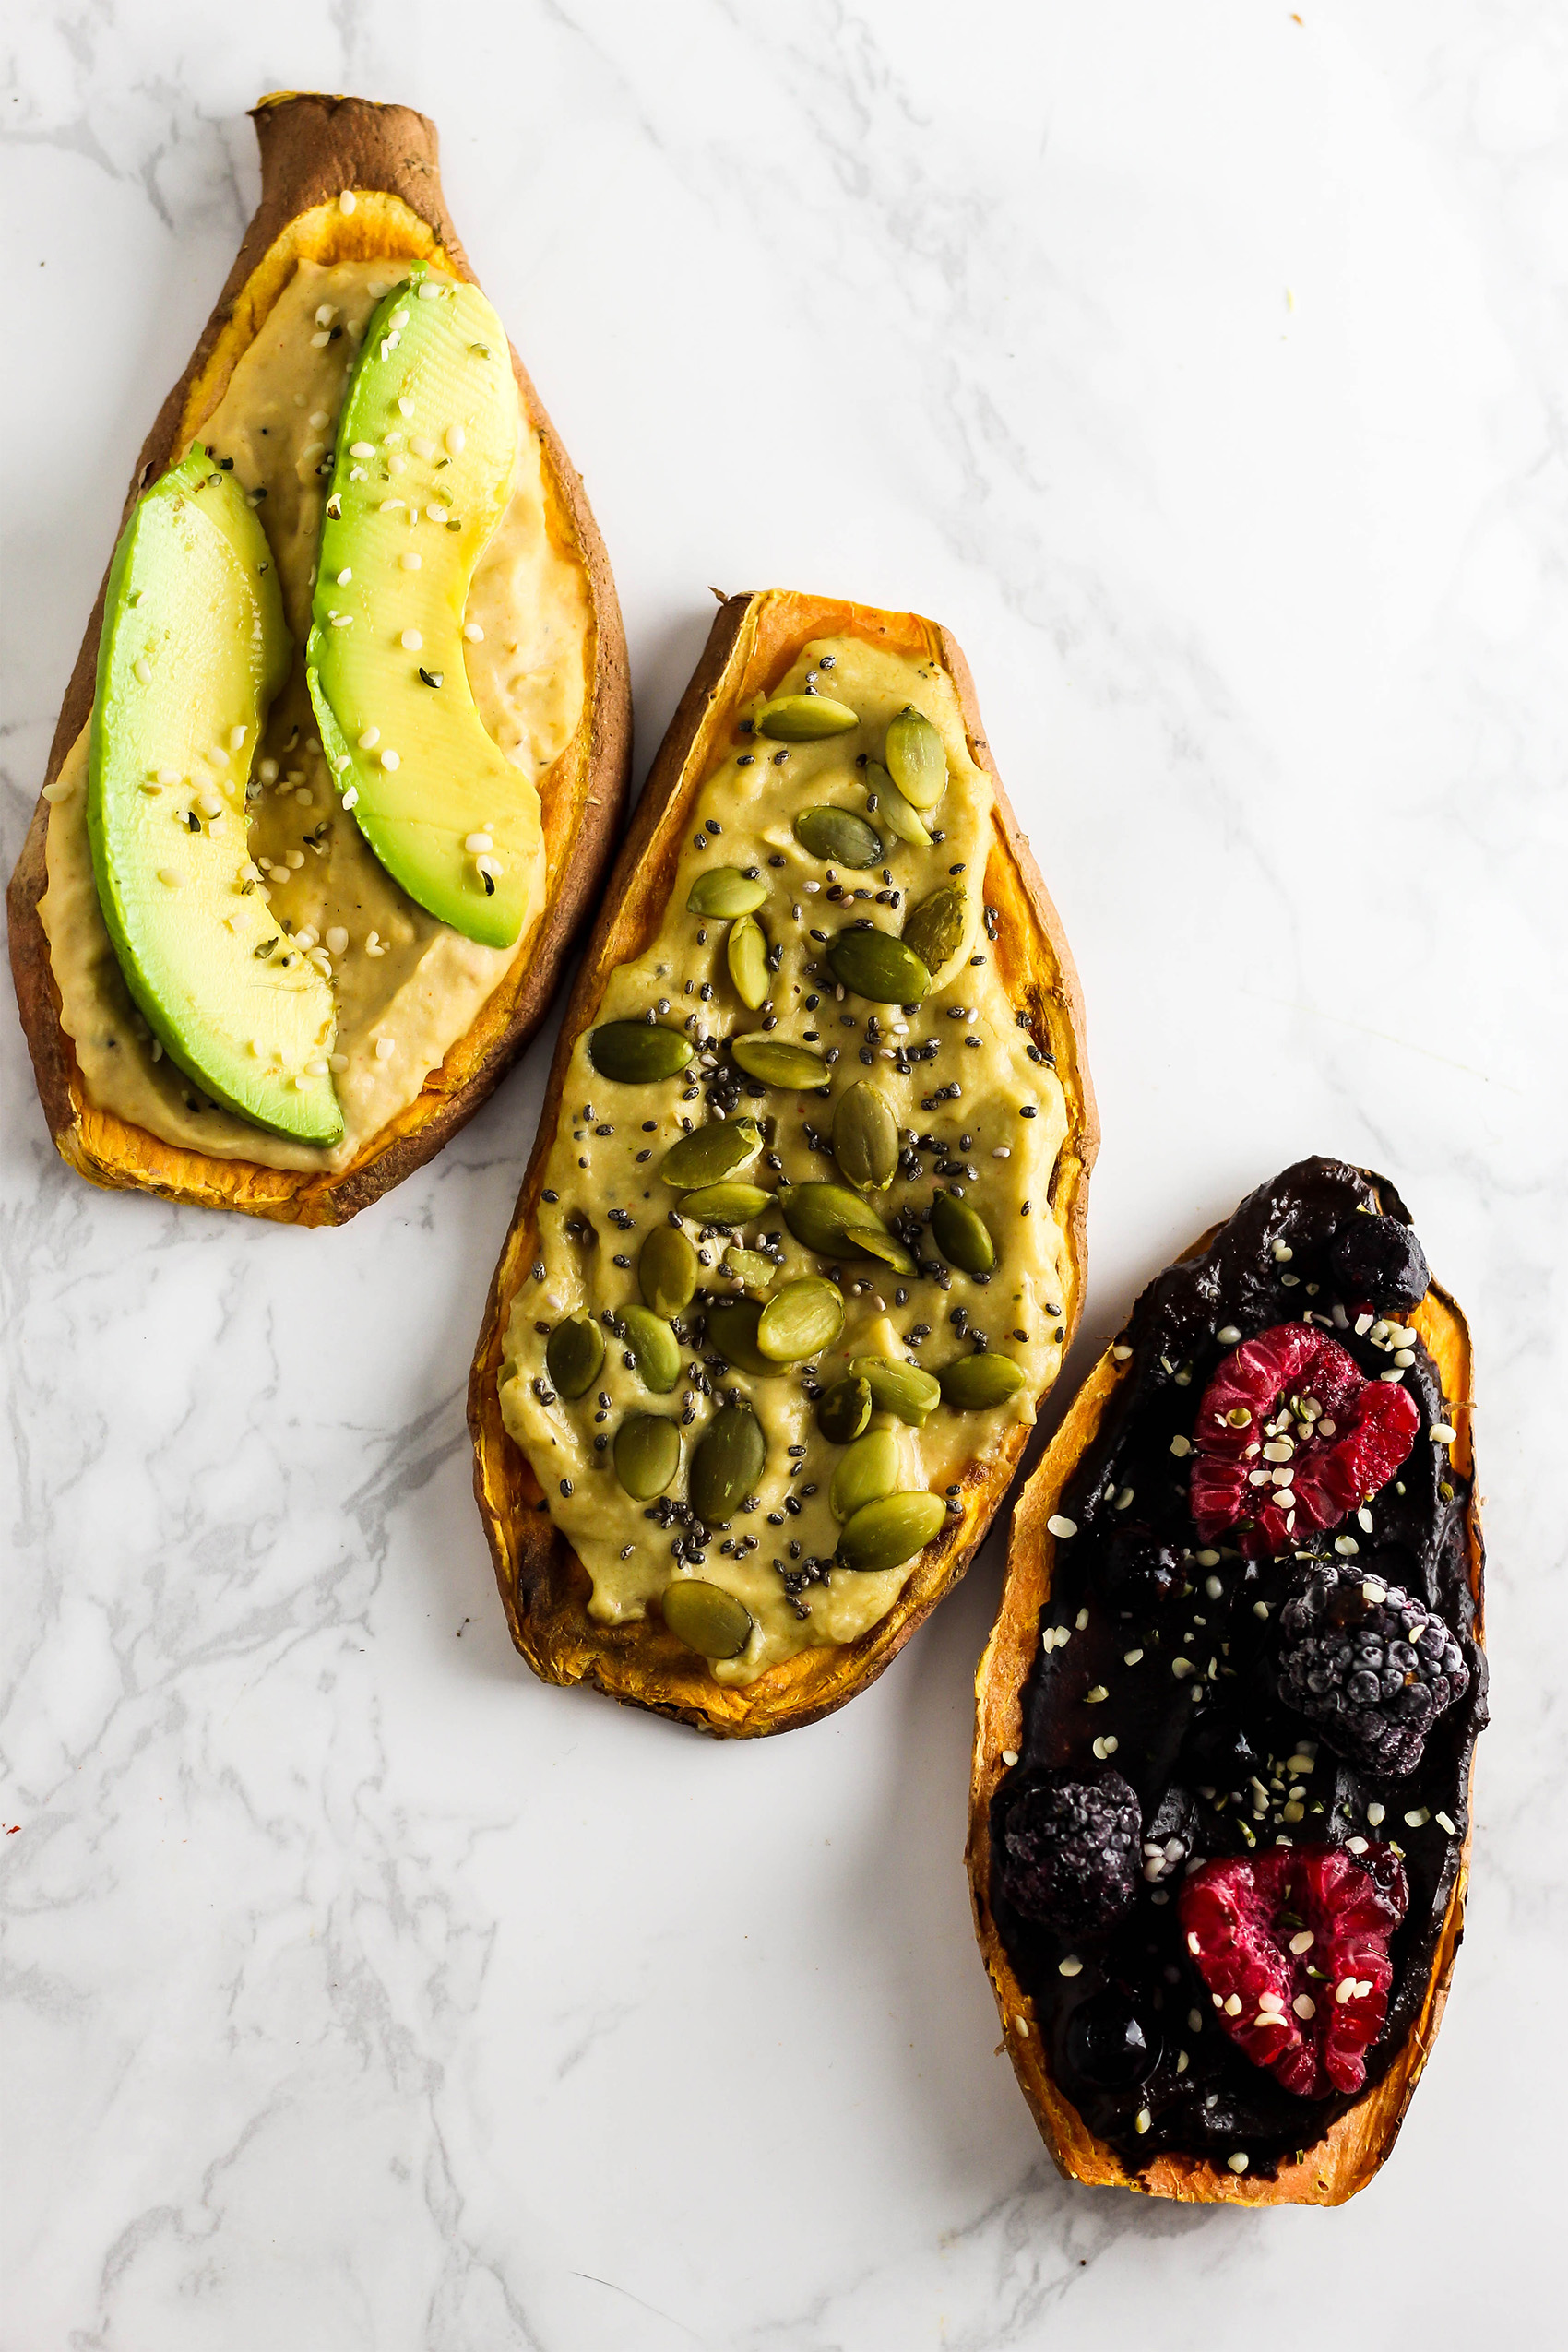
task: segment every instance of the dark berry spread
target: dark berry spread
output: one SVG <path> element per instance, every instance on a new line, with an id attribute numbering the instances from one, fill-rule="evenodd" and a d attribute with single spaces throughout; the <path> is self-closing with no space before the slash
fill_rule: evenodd
<path id="1" fill-rule="evenodd" d="M 1134 2168 L 1169 2150 L 1267 2176 L 1311 2145 L 1387 2068 L 1420 2010 L 1459 1861 L 1473 1739 L 1485 1721 L 1485 1661 L 1475 1641 L 1465 1518 L 1469 1485 L 1451 1465 L 1452 1416 L 1430 1355 L 1404 1321 L 1428 1288 L 1426 1258 L 1391 1185 L 1346 1163 L 1301 1161 L 1249 1197 L 1200 1255 L 1169 1269 L 1144 1292 L 1122 1342 L 1134 1359 L 1098 1434 L 1058 1502 L 1051 1590 L 1026 1699 L 1024 1746 L 992 1802 L 992 1907 L 1004 1945 L 1033 2003 L 1053 2076 L 1093 2130 Z"/>

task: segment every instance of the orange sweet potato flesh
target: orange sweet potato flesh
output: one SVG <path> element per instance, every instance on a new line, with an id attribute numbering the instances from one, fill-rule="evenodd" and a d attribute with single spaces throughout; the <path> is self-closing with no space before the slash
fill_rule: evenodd
<path id="1" fill-rule="evenodd" d="M 17 996 L 48 1125 L 62 1157 L 92 1182 L 311 1226 L 342 1223 L 433 1157 L 486 1099 L 543 1020 L 575 934 L 596 897 L 624 811 L 632 735 L 624 636 L 609 563 L 579 479 L 515 350 L 512 362 L 524 410 L 541 441 L 551 532 L 586 575 L 592 622 L 584 711 L 576 734 L 540 782 L 548 893 L 532 941 L 413 1101 L 336 1172 L 279 1170 L 173 1146 L 98 1107 L 89 1098 L 61 1013 L 38 906 L 44 890 L 48 803 L 41 798 L 8 892 L 10 950 Z M 300 261 L 433 259 L 466 279 L 473 277 L 442 196 L 434 125 L 410 109 L 345 97 L 279 92 L 253 111 L 263 168 L 261 201 L 195 353 L 160 410 L 140 454 L 124 512 L 200 428 Z M 101 587 L 59 717 L 44 782 L 52 782 L 91 709 L 103 605 Z M 356 193 L 351 214 L 338 204 L 344 189 Z"/>
<path id="2" fill-rule="evenodd" d="M 1390 2153 L 1440 2025 L 1464 1923 L 1469 1850 L 1468 1830 L 1420 2013 L 1387 2073 L 1335 2123 L 1326 2134 L 1271 2180 L 1240 2176 L 1195 2156 L 1165 2154 L 1136 2172 L 1091 2131 L 1051 2075 L 1030 2001 L 1019 1984 L 991 1911 L 991 1805 L 1004 1771 L 1003 1755 L 1021 1749 L 1026 1689 L 1039 1651 L 1040 1612 L 1049 1598 L 1055 1545 L 1048 1527 L 1063 1489 L 1095 1439 L 1118 1388 L 1134 1372 L 1107 1350 L 1094 1365 L 1024 1490 L 1016 1511 L 1003 1602 L 976 1679 L 977 1711 L 968 1856 L 976 1931 L 1000 2010 L 1008 2053 L 1039 2130 L 1063 2175 L 1091 2185 L 1114 2185 L 1183 2202 L 1241 2205 L 1337 2204 L 1367 2184 Z M 1449 1294 L 1434 1283 L 1408 1318 L 1434 1360 L 1456 1434 L 1450 1458 L 1464 1477 L 1472 1475 L 1472 1363 L 1468 1324 Z M 1476 1499 L 1472 1491 L 1466 1527 L 1477 1642 L 1484 1645 L 1482 1592 L 1484 1555 Z M 1206 1233 L 1189 1254 L 1199 1254 L 1213 1236 Z"/>
<path id="3" fill-rule="evenodd" d="M 566 1012 L 536 1142 L 486 1310 L 469 1386 L 469 1420 L 475 1449 L 475 1489 L 513 1641 L 545 1681 L 588 1685 L 722 1737 L 754 1737 L 804 1726 L 830 1713 L 872 1682 L 968 1565 L 1009 1486 L 1030 1432 L 1020 1424 L 986 1460 L 970 1465 L 962 1482 L 962 1511 L 922 1556 L 890 1614 L 854 1643 L 802 1651 L 744 1686 L 723 1685 L 655 1619 L 612 1628 L 588 1616 L 588 1575 L 548 1516 L 539 1481 L 503 1426 L 496 1383 L 511 1302 L 535 1255 L 537 1206 L 574 1039 L 594 1020 L 610 972 L 642 951 L 659 928 L 695 799 L 729 743 L 735 712 L 753 695 L 773 689 L 809 640 L 842 633 L 945 668 L 957 691 L 972 757 L 991 774 L 995 798 L 984 896 L 1001 912 L 993 958 L 1012 1004 L 1028 1012 L 1035 1039 L 1051 1053 L 1067 1099 L 1068 1130 L 1051 1191 L 1052 1208 L 1066 1231 L 1071 1278 L 1063 1318 L 1070 1334 L 1082 1309 L 1087 1180 L 1099 1140 L 1076 976 L 1057 913 L 995 773 L 964 654 L 947 630 L 915 614 L 889 612 L 824 597 L 773 590 L 725 600 L 646 785 Z"/>

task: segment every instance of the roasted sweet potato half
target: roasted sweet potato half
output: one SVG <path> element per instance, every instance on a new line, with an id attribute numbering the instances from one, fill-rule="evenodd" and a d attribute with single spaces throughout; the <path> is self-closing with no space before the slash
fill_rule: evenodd
<path id="1" fill-rule="evenodd" d="M 341 1223 L 432 1157 L 484 1101 L 543 1018 L 572 938 L 603 879 L 623 810 L 630 745 L 629 686 L 623 630 L 609 564 L 581 484 L 521 362 L 511 354 L 522 420 L 518 445 L 532 473 L 533 577 L 556 583 L 561 609 L 529 612 L 492 638 L 529 636 L 513 668 L 553 631 L 573 633 L 571 714 L 535 772 L 544 840 L 544 897 L 508 961 L 463 972 L 460 1013 L 424 1054 L 386 1118 L 374 1106 L 336 1156 L 248 1151 L 243 1132 L 220 1150 L 200 1147 L 202 1102 L 165 1099 L 175 1126 L 160 1135 L 95 1098 L 77 1051 L 84 1029 L 67 1034 L 50 940 L 50 816 L 68 759 L 86 765 L 80 742 L 92 708 L 105 599 L 101 589 L 59 716 L 44 790 L 9 890 L 10 950 L 18 998 L 48 1126 L 64 1158 L 94 1183 L 309 1225 Z M 349 98 L 279 93 L 254 110 L 263 171 L 261 202 L 196 351 L 159 413 L 140 455 L 125 511 L 191 444 L 211 438 L 237 374 L 301 303 L 305 280 L 333 291 L 350 276 L 366 298 L 418 263 L 473 282 L 441 193 L 434 125 L 410 109 Z M 260 516 L 275 535 L 295 528 L 294 563 L 303 582 L 323 492 L 315 477 L 331 469 L 331 420 L 280 384 L 270 404 L 273 434 L 318 429 L 325 440 L 300 454 Z M 296 339 L 305 366 L 342 365 L 344 315 L 327 303 L 317 330 Z M 303 758 L 312 720 L 303 676 L 303 632 L 296 619 L 293 691 Z M 97 920 L 85 859 L 77 858 L 75 903 L 82 924 Z M 134 1053 L 128 1002 L 121 1010 L 118 1069 Z M 505 582 L 493 586 L 495 612 L 507 615 Z M 508 647 L 493 641 L 485 658 L 498 670 Z M 410 928 L 407 954 L 410 978 L 419 943 Z M 251 455 L 280 446 L 258 436 Z M 372 930 L 368 954 L 388 953 Z M 104 990 L 120 985 L 105 964 Z M 508 682 L 526 698 L 528 679 Z"/>
<path id="2" fill-rule="evenodd" d="M 968 1859 L 976 1925 L 1015 2071 L 1054 2160 L 1067 2178 L 1195 2203 L 1337 2204 L 1366 2184 L 1389 2153 L 1438 2030 L 1465 1919 L 1474 1738 L 1486 1720 L 1481 1540 L 1474 1483 L 1471 1348 L 1463 1313 L 1430 1276 L 1393 1187 L 1367 1171 L 1313 1159 L 1264 1187 L 1154 1283 L 1087 1378 L 1018 1501 L 1001 1610 L 979 1669 Z M 1334 1906 L 1349 1903 L 1351 1943 L 1336 1943 Z M 1337 1426 L 1312 1392 L 1337 1381 Z M 1378 1249 L 1396 1286 L 1376 1297 Z"/>
<path id="3" fill-rule="evenodd" d="M 469 1387 L 476 1491 L 513 1639 L 541 1679 L 596 1689 L 723 1737 L 758 1736 L 814 1722 L 870 1683 L 964 1570 L 1002 1501 L 1080 1310 L 1087 1182 L 1098 1139 L 1075 978 L 1060 924 L 992 764 L 967 662 L 949 633 L 923 618 L 774 589 L 725 600 L 648 778 L 568 1006 L 531 1160 L 488 1302 Z"/>

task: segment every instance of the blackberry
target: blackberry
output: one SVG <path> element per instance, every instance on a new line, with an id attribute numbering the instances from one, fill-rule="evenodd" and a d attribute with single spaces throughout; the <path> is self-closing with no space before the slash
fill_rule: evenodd
<path id="1" fill-rule="evenodd" d="M 1455 1638 L 1443 1620 L 1405 1591 L 1352 1570 L 1327 1566 L 1313 1570 L 1305 1586 L 1281 1611 L 1277 1669 L 1280 1699 L 1321 1727 L 1331 1747 L 1348 1760 L 1397 1777 L 1408 1775 L 1420 1764 L 1428 1734 L 1440 1716 L 1465 1694 L 1471 1679 Z"/>
<path id="2" fill-rule="evenodd" d="M 1333 1243 L 1330 1257 L 1331 1272 L 1348 1301 L 1409 1310 L 1424 1296 L 1431 1278 L 1423 1247 L 1412 1229 L 1392 1217 L 1356 1214 L 1341 1228 Z"/>
<path id="3" fill-rule="evenodd" d="M 1001 1841 L 1000 1883 L 1015 1909 L 1067 1935 L 1100 1933 L 1114 1926 L 1133 1904 L 1140 1872 L 1142 1815 L 1136 1794 L 1120 1773 L 1109 1768 L 1080 1774 L 1054 1771 L 1025 1783 L 1008 1806 Z"/>

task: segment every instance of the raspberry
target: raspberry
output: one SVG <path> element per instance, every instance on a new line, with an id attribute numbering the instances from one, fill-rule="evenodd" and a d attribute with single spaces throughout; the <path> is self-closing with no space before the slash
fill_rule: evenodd
<path id="1" fill-rule="evenodd" d="M 1443 1620 L 1405 1591 L 1360 1572 L 1328 1565 L 1312 1571 L 1303 1588 L 1287 1602 L 1280 1615 L 1277 1688 L 1282 1700 L 1321 1727 L 1331 1747 L 1347 1759 L 1391 1776 L 1405 1776 L 1420 1764 L 1428 1733 L 1439 1716 L 1466 1693 L 1471 1677 L 1455 1639 Z"/>
<path id="2" fill-rule="evenodd" d="M 1367 2049 L 1383 2027 L 1393 1974 L 1387 1942 L 1404 1917 L 1408 1896 L 1403 1867 L 1390 1847 L 1372 1846 L 1360 1862 L 1339 1847 L 1280 1850 L 1256 1859 L 1230 1859 L 1205 1863 L 1180 1890 L 1179 1911 L 1187 1948 L 1215 2003 L 1218 2023 L 1254 2064 L 1270 2070 L 1286 2089 L 1304 2098 L 1358 2091 L 1365 2081 Z"/>
<path id="3" fill-rule="evenodd" d="M 1402 1384 L 1366 1380 L 1352 1357 L 1336 1341 L 1308 1324 L 1277 1325 L 1238 1346 L 1221 1362 L 1204 1393 L 1194 1431 L 1190 1497 L 1196 1530 L 1206 1544 L 1231 1531 L 1245 1557 L 1265 1558 L 1337 1523 L 1384 1485 L 1408 1455 L 1420 1422 L 1417 1404 Z"/>
<path id="4" fill-rule="evenodd" d="M 1428 1263 L 1420 1241 L 1410 1227 L 1391 1217 L 1357 1214 L 1337 1232 L 1329 1256 L 1332 1272 L 1345 1301 L 1408 1311 L 1422 1299 L 1431 1282 Z"/>
<path id="5" fill-rule="evenodd" d="M 1076 1776 L 1057 1771 L 1025 1783 L 1009 1804 L 1003 1834 L 1000 1873 L 1003 1889 L 1016 1910 L 1068 1935 L 1102 1932 L 1114 1925 L 1133 1903 L 1140 1869 L 1141 1811 L 1134 1791 L 1119 1773 L 1107 1769 Z"/>

